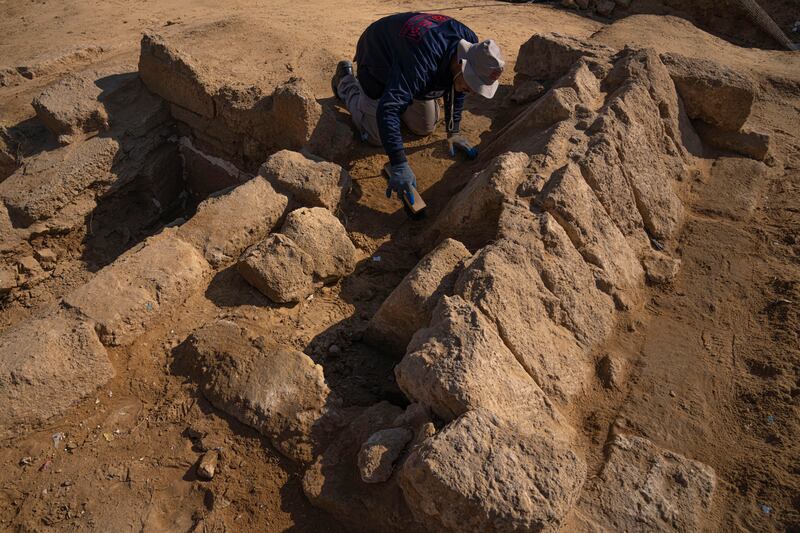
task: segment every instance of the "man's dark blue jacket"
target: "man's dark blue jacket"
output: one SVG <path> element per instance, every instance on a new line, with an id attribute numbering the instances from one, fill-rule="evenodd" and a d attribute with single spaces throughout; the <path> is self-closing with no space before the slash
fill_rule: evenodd
<path id="1" fill-rule="evenodd" d="M 400 129 L 400 117 L 414 100 L 428 100 L 445 96 L 445 122 L 448 126 L 448 133 L 458 132 L 464 100 L 464 93 L 452 93 L 453 77 L 450 68 L 450 62 L 461 39 L 474 43 L 478 42 L 477 34 L 461 23 L 447 16 L 421 13 L 403 13 L 382 18 L 370 25 L 361 36 L 357 45 L 355 59 L 358 69 L 357 78 L 368 97 L 378 100 L 377 119 L 382 144 L 393 165 L 406 160 Z"/>

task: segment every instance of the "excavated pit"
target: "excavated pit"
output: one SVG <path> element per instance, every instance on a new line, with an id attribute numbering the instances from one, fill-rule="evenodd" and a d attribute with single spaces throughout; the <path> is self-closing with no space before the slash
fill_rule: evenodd
<path id="1" fill-rule="evenodd" d="M 365 205 L 364 169 L 353 163 L 353 133 L 329 102 L 318 101 L 303 79 L 292 77 L 277 85 L 234 83 L 193 56 L 189 45 L 148 33 L 142 37 L 137 74 L 85 72 L 52 85 L 34 102 L 38 123 L 3 132 L 0 156 L 30 140 L 22 163 L 0 158 L 0 233 L 4 260 L 4 306 L 34 306 L 33 315 L 5 318 L 0 339 L 0 397 L 8 408 L 0 417 L 0 439 L 48 429 L 55 419 L 87 415 L 91 398 L 134 375 L 128 394 L 147 387 L 142 370 L 151 348 L 164 351 L 163 401 L 151 416 L 177 425 L 194 420 L 181 434 L 195 452 L 218 452 L 223 473 L 240 469 L 231 452 L 243 445 L 214 441 L 212 416 L 273 452 L 312 506 L 329 513 L 313 525 L 368 531 L 489 531 L 706 530 L 719 526 L 720 474 L 711 460 L 648 425 L 617 394 L 633 385 L 637 357 L 616 353 L 657 287 L 670 287 L 680 275 L 687 220 L 699 215 L 746 221 L 758 207 L 739 202 L 763 183 L 778 154 L 772 137 L 752 115 L 765 86 L 758 72 L 648 47 L 615 47 L 612 39 L 579 40 L 556 34 L 535 34 L 521 47 L 515 66 L 511 119 L 483 133 L 480 158 L 471 166 L 454 167 L 424 193 L 433 214 L 387 234 L 368 227 L 377 220 L 399 220 L 399 210 L 378 218 Z M 212 515 L 223 491 L 185 499 Z M 697 183 L 716 183 L 715 200 L 695 205 Z M 750 373 L 773 380 L 781 371 L 754 361 Z M 721 185 L 743 167 L 748 179 L 733 186 Z M 109 442 L 117 438 L 107 421 L 95 432 Z M 188 480 L 197 483 L 198 465 L 188 464 Z M 130 465 L 119 479 L 134 484 Z M 607 413 L 589 407 L 601 397 Z M 182 517 L 193 528 L 204 520 Z"/>

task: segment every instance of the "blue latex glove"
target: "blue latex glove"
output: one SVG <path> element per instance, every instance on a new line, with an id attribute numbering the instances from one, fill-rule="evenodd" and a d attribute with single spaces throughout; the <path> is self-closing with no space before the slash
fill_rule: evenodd
<path id="1" fill-rule="evenodd" d="M 449 135 L 447 140 L 449 148 L 449 153 L 451 157 L 455 157 L 457 150 L 465 152 L 468 159 L 475 159 L 478 154 L 478 149 L 474 147 L 462 136 L 458 134 Z"/>
<path id="2" fill-rule="evenodd" d="M 389 185 L 386 191 L 387 198 L 391 198 L 392 191 L 397 192 L 398 198 L 402 198 L 401 194 L 405 194 L 408 199 L 409 204 L 413 205 L 415 200 L 411 187 L 416 188 L 416 178 L 412 170 L 407 162 L 403 162 L 390 167 L 390 174 Z"/>

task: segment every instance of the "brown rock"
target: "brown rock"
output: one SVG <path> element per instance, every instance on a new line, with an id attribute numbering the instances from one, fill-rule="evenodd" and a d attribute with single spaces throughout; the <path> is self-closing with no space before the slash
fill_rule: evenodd
<path id="1" fill-rule="evenodd" d="M 580 513 L 593 530 L 604 529 L 615 531 L 699 531 L 707 528 L 716 482 L 715 472 L 709 466 L 658 447 L 646 439 L 632 436 L 617 435 L 607 447 L 607 461 L 597 479 L 586 490 L 579 505 Z"/>
<path id="2" fill-rule="evenodd" d="M 150 90 L 168 101 L 179 105 L 202 116 L 211 118 L 215 116 L 213 96 L 215 88 L 209 74 L 191 57 L 170 47 L 161 36 L 146 33 L 142 36 L 139 63 L 139 75 Z"/>
<path id="3" fill-rule="evenodd" d="M 277 146 L 297 150 L 308 142 L 321 116 L 321 107 L 308 85 L 299 78 L 293 78 L 276 89 L 272 97 L 273 105 L 271 120 L 273 125 L 273 138 L 283 140 L 276 142 Z"/>
<path id="4" fill-rule="evenodd" d="M 531 79 L 542 81 L 554 81 L 565 75 L 581 57 L 604 60 L 612 56 L 617 51 L 603 45 L 588 42 L 556 33 L 535 35 L 520 47 L 515 68 L 515 73 L 524 75 Z M 580 6 L 584 9 L 588 6 Z"/>
<path id="5" fill-rule="evenodd" d="M 349 274 L 354 270 L 356 261 L 356 250 L 341 222 L 326 209 L 316 207 L 297 209 L 288 214 L 284 223 L 281 232 L 292 240 L 312 257 L 314 264 L 314 274 L 316 278 L 325 283 L 331 282 Z"/>
<path id="6" fill-rule="evenodd" d="M 16 266 L 19 273 L 18 279 L 26 288 L 37 284 L 47 278 L 49 274 L 45 271 L 36 259 L 32 256 L 24 256 L 16 259 Z"/>
<path id="7" fill-rule="evenodd" d="M 547 288 L 525 245 L 512 239 L 503 238 L 479 251 L 466 266 L 456 285 L 456 293 L 477 306 L 496 326 L 505 344 L 525 370 L 552 399 L 567 400 L 582 390 L 591 373 L 591 364 L 584 348 L 580 346 L 573 333 L 557 321 L 559 301 Z"/>
<path id="8" fill-rule="evenodd" d="M 610 332 L 614 322 L 613 313 L 614 306 L 612 298 L 598 288 L 593 265 L 583 258 L 563 227 L 549 214 L 534 214 L 526 207 L 506 205 L 501 215 L 499 225 L 499 236 L 515 243 L 526 256 L 528 263 L 535 268 L 541 280 L 557 302 L 557 307 L 550 307 L 549 313 L 552 320 L 572 332 L 582 346 L 593 346 L 603 341 Z M 527 271 L 531 277 L 535 277 L 535 273 Z"/>
<path id="9" fill-rule="evenodd" d="M 332 212 L 336 212 L 341 201 L 351 186 L 351 178 L 348 172 L 338 165 L 310 157 L 304 154 L 287 150 L 283 150 L 269 157 L 259 170 L 259 174 L 267 179 L 276 190 L 286 195 L 301 206 L 310 207 L 324 207 Z"/>
<path id="10" fill-rule="evenodd" d="M 64 298 L 64 303 L 95 321 L 100 338 L 106 345 L 129 345 L 166 311 L 175 309 L 204 284 L 210 273 L 209 265 L 194 248 L 177 237 L 175 230 L 166 230 L 126 253 L 96 274 L 90 281 Z"/>
<path id="11" fill-rule="evenodd" d="M 237 265 L 237 269 L 244 279 L 273 301 L 277 303 L 299 302 L 314 292 L 313 280 L 314 259 L 289 238 L 281 234 L 272 234 L 263 241 L 250 247 L 244 252 Z"/>
<path id="12" fill-rule="evenodd" d="M 178 233 L 180 238 L 195 245 L 213 266 L 219 266 L 238 257 L 248 247 L 266 237 L 282 218 L 289 200 L 284 196 L 275 192 L 271 185 L 262 177 L 257 176 L 240 186 L 222 191 L 201 203 L 193 217 L 179 228 Z"/>
<path id="13" fill-rule="evenodd" d="M 219 319 L 195 331 L 188 339 L 186 359 L 197 374 L 203 395 L 215 406 L 268 437 L 279 451 L 291 459 L 302 462 L 314 461 L 316 449 L 324 440 L 325 429 L 322 419 L 330 409 L 329 389 L 325 382 L 321 367 L 304 354 L 289 348 L 269 344 L 261 337 L 253 338 L 252 334 L 234 322 Z"/>
<path id="14" fill-rule="evenodd" d="M 43 249 L 36 250 L 35 253 L 36 258 L 39 262 L 42 265 L 46 268 L 51 268 L 57 261 L 57 257 L 56 253 L 52 250 L 48 248 L 41 248 Z"/>
<path id="15" fill-rule="evenodd" d="M 574 245 L 586 262 L 599 268 L 610 285 L 624 292 L 628 291 L 635 294 L 643 283 L 643 272 L 634 249 L 630 245 L 631 240 L 625 239 L 578 170 L 573 165 L 568 165 L 554 174 L 536 201 L 564 227 Z M 644 235 L 639 235 L 635 242 L 644 247 Z"/>
<path id="16" fill-rule="evenodd" d="M 642 263 L 646 273 L 646 277 L 648 282 L 655 285 L 666 285 L 672 282 L 679 272 L 681 261 L 659 252 L 651 251 L 643 258 Z"/>
<path id="17" fill-rule="evenodd" d="M 601 158 L 588 159 L 580 164 L 582 172 L 609 214 L 626 235 L 636 234 L 637 221 L 653 237 L 665 242 L 673 237 L 682 221 L 683 207 L 676 193 L 677 183 L 685 177 L 685 155 L 680 128 L 680 109 L 672 80 L 654 50 L 626 51 L 604 81 L 611 95 L 590 130 L 592 137 L 589 146 L 589 152 L 597 144 L 605 144 L 610 147 Z M 619 207 L 615 197 L 631 199 L 638 214 L 630 210 L 630 200 Z M 604 179 L 604 175 L 615 177 L 611 181 Z M 640 240 L 644 237 L 639 233 L 634 239 Z"/>
<path id="18" fill-rule="evenodd" d="M 212 450 L 205 453 L 198 464 L 197 470 L 197 474 L 200 479 L 209 480 L 213 479 L 216 473 L 217 465 L 219 456 L 219 452 L 216 450 Z"/>
<path id="19" fill-rule="evenodd" d="M 429 530 L 454 531 L 557 531 L 578 498 L 586 473 L 586 465 L 563 436 L 536 424 L 535 419 L 523 426 L 514 425 L 482 408 L 465 414 L 426 441 L 408 457 L 400 473 L 400 482 L 408 504 L 419 522 L 430 525 Z"/>
<path id="20" fill-rule="evenodd" d="M 624 361 L 619 357 L 606 354 L 598 361 L 597 368 L 598 376 L 605 387 L 611 389 L 613 388 L 620 389 L 624 383 L 627 369 Z"/>
<path id="21" fill-rule="evenodd" d="M 452 294 L 453 286 L 460 270 L 459 265 L 470 256 L 469 251 L 459 242 L 452 239 L 446 239 L 422 259 L 390 294 L 369 322 L 364 338 L 371 344 L 399 356 L 403 355 L 409 342 L 416 331 L 428 325 L 433 309 L 443 295 Z"/>
<path id="22" fill-rule="evenodd" d="M 36 221 L 50 218 L 66 206 L 75 201 L 87 191 L 103 190 L 119 184 L 119 175 L 112 171 L 112 167 L 120 156 L 120 147 L 117 141 L 109 137 L 95 137 L 84 142 L 71 146 L 38 154 L 0 184 L 0 197 L 7 207 L 12 220 L 17 227 L 27 227 Z"/>
<path id="23" fill-rule="evenodd" d="M 0 267 L 0 296 L 7 294 L 12 290 L 18 286 L 16 270 L 7 266 Z"/>
<path id="24" fill-rule="evenodd" d="M 0 402 L 4 406 L 0 411 L 0 435 L 4 438 L 17 433 L 16 425 L 35 425 L 63 412 L 113 378 L 115 373 L 105 349 L 98 339 L 92 323 L 65 313 L 49 315 L 43 318 L 26 321 L 5 331 L 0 337 Z"/>
<path id="25" fill-rule="evenodd" d="M 743 126 L 750 115 L 753 103 L 757 95 L 758 87 L 755 81 L 745 74 L 709 60 L 688 57 L 673 53 L 667 53 L 660 56 L 662 61 L 666 66 L 685 105 L 688 116 L 693 119 L 700 119 L 723 130 L 736 132 Z"/>
<path id="26" fill-rule="evenodd" d="M 397 383 L 408 398 L 425 406 L 443 420 L 450 421 L 472 409 L 484 408 L 504 418 L 526 420 L 534 416 L 558 426 L 562 423 L 561 415 L 504 344 L 494 327 L 476 307 L 457 296 L 449 297 L 444 296 L 435 310 L 430 327 L 417 332 L 408 348 L 408 353 L 395 368 Z"/>
<path id="27" fill-rule="evenodd" d="M 358 463 L 361 479 L 366 483 L 383 483 L 391 477 L 396 462 L 414 435 L 412 431 L 402 427 L 381 430 L 375 433 L 361 446 L 358 457 Z"/>
<path id="28" fill-rule="evenodd" d="M 318 459 L 307 469 L 303 479 L 303 491 L 313 505 L 326 511 L 355 531 L 380 531 L 416 533 L 429 530 L 423 525 L 416 522 L 411 515 L 395 476 L 382 483 L 365 483 L 358 474 L 359 470 L 357 460 L 361 446 L 372 435 L 379 431 L 393 427 L 393 421 L 401 413 L 401 409 L 385 401 L 364 409 L 353 418 L 349 425 L 339 433 Z"/>
<path id="29" fill-rule="evenodd" d="M 101 94 L 105 91 L 95 81 L 98 73 L 92 72 L 78 76 L 70 74 L 51 85 L 33 100 L 32 104 L 37 116 L 46 127 L 57 135 L 72 135 L 78 133 L 102 130 L 108 128 L 108 116 L 104 105 L 101 101 Z"/>
<path id="30" fill-rule="evenodd" d="M 448 237 L 458 240 L 472 248 L 478 248 L 495 237 L 496 222 L 499 218 L 501 205 L 506 198 L 514 195 L 518 187 L 526 179 L 525 170 L 530 158 L 525 153 L 505 153 L 493 159 L 485 169 L 474 175 L 463 189 L 450 200 L 432 225 L 426 240 L 430 242 L 438 242 Z"/>
<path id="31" fill-rule="evenodd" d="M 517 104 L 523 104 L 531 102 L 540 96 L 545 92 L 545 87 L 540 83 L 534 80 L 526 79 L 515 80 L 514 85 L 514 90 L 511 96 L 512 101 Z"/>
<path id="32" fill-rule="evenodd" d="M 600 15 L 607 17 L 611 15 L 616 5 L 613 0 L 596 0 L 595 7 L 596 12 Z"/>

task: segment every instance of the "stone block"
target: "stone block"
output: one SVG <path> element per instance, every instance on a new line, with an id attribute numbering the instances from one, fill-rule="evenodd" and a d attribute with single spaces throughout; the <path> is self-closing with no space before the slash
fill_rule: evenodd
<path id="1" fill-rule="evenodd" d="M 18 433 L 17 425 L 36 425 L 62 413 L 114 377 L 115 371 L 109 360 L 106 350 L 98 339 L 92 323 L 68 313 L 55 313 L 42 318 L 25 321 L 6 330 L 0 337 L 0 402 L 4 406 L 0 411 L 0 434 L 4 439 Z"/>
<path id="2" fill-rule="evenodd" d="M 561 434 L 537 425 L 535 421 L 520 427 L 484 409 L 478 409 L 466 413 L 424 442 L 409 455 L 400 472 L 400 482 L 408 504 L 418 521 L 433 531 L 558 531 L 578 498 L 587 472 L 586 463 L 573 449 L 572 443 Z"/>
<path id="3" fill-rule="evenodd" d="M 563 423 L 562 416 L 505 345 L 494 327 L 475 306 L 458 297 L 444 296 L 435 310 L 430 327 L 417 332 L 409 345 L 407 354 L 395 368 L 397 384 L 410 400 L 426 406 L 441 419 L 450 421 L 470 410 L 484 408 L 502 417 L 514 420 L 541 419 L 560 427 Z"/>
<path id="4" fill-rule="evenodd" d="M 210 275 L 209 265 L 195 248 L 178 238 L 173 228 L 148 239 L 141 245 L 127 252 L 110 265 L 100 271 L 87 283 L 65 297 L 64 303 L 95 321 L 101 340 L 108 345 L 126 345 L 131 343 L 166 312 L 178 308 L 185 300 L 205 283 Z"/>
<path id="5" fill-rule="evenodd" d="M 435 249 L 425 256 L 389 295 L 372 318 L 365 333 L 365 338 L 370 344 L 402 357 L 414 333 L 428 325 L 434 308 L 443 295 L 451 295 L 455 281 L 460 271 L 460 265 L 471 255 L 464 245 L 454 239 L 445 239 Z"/>
<path id="6" fill-rule="evenodd" d="M 716 485 L 716 475 L 712 468 L 700 462 L 691 460 L 679 454 L 662 449 L 646 439 L 627 435 L 616 435 L 607 447 L 607 460 L 599 476 L 585 492 L 579 505 L 580 513 L 594 530 L 627 531 L 703 531 L 710 525 L 708 521 Z"/>
<path id="7" fill-rule="evenodd" d="M 314 259 L 292 240 L 284 235 L 277 233 L 269 236 L 263 241 L 247 249 L 238 262 L 237 269 L 243 278 L 271 300 L 277 303 L 286 303 L 299 302 L 314 292 L 313 278 Z"/>
<path id="8" fill-rule="evenodd" d="M 615 49 L 599 44 L 585 41 L 556 33 L 536 34 L 521 46 L 519 52 L 515 66 L 515 72 L 534 80 L 545 81 L 554 81 L 565 75 L 579 59 L 584 57 L 593 59 L 606 60 L 616 53 Z"/>
<path id="9" fill-rule="evenodd" d="M 283 216 L 289 200 L 283 195 L 278 194 L 266 180 L 258 176 L 237 187 L 221 191 L 200 204 L 194 216 L 179 228 L 178 233 L 180 238 L 196 246 L 212 266 L 216 267 L 238 258 L 247 247 L 261 240 L 273 230 Z"/>
<path id="10" fill-rule="evenodd" d="M 192 334 L 187 341 L 189 365 L 193 368 L 203 394 L 215 406 L 268 437 L 279 451 L 291 459 L 302 462 L 312 462 L 318 452 L 317 447 L 325 442 L 324 418 L 332 406 L 329 389 L 325 381 L 322 368 L 301 352 L 272 343 L 262 336 L 257 336 L 235 322 L 219 320 L 204 326 Z"/>
<path id="11" fill-rule="evenodd" d="M 356 250 L 345 229 L 341 222 L 326 209 L 317 207 L 297 209 L 288 214 L 281 231 L 312 257 L 314 264 L 314 275 L 316 279 L 324 283 L 329 283 L 349 274 L 354 270 L 356 262 Z"/>
<path id="12" fill-rule="evenodd" d="M 758 84 L 749 76 L 710 60 L 688 57 L 673 53 L 665 53 L 660 56 L 674 82 L 675 86 L 685 105 L 688 116 L 693 119 L 700 119 L 707 123 L 726 131 L 739 131 L 749 117 L 758 92 Z"/>
<path id="13" fill-rule="evenodd" d="M 339 165 L 310 157 L 301 153 L 286 150 L 282 150 L 269 157 L 259 170 L 259 175 L 263 176 L 272 184 L 276 191 L 283 193 L 300 206 L 309 207 L 323 207 L 335 213 L 338 209 L 341 202 L 351 185 L 351 178 L 348 172 Z"/>

